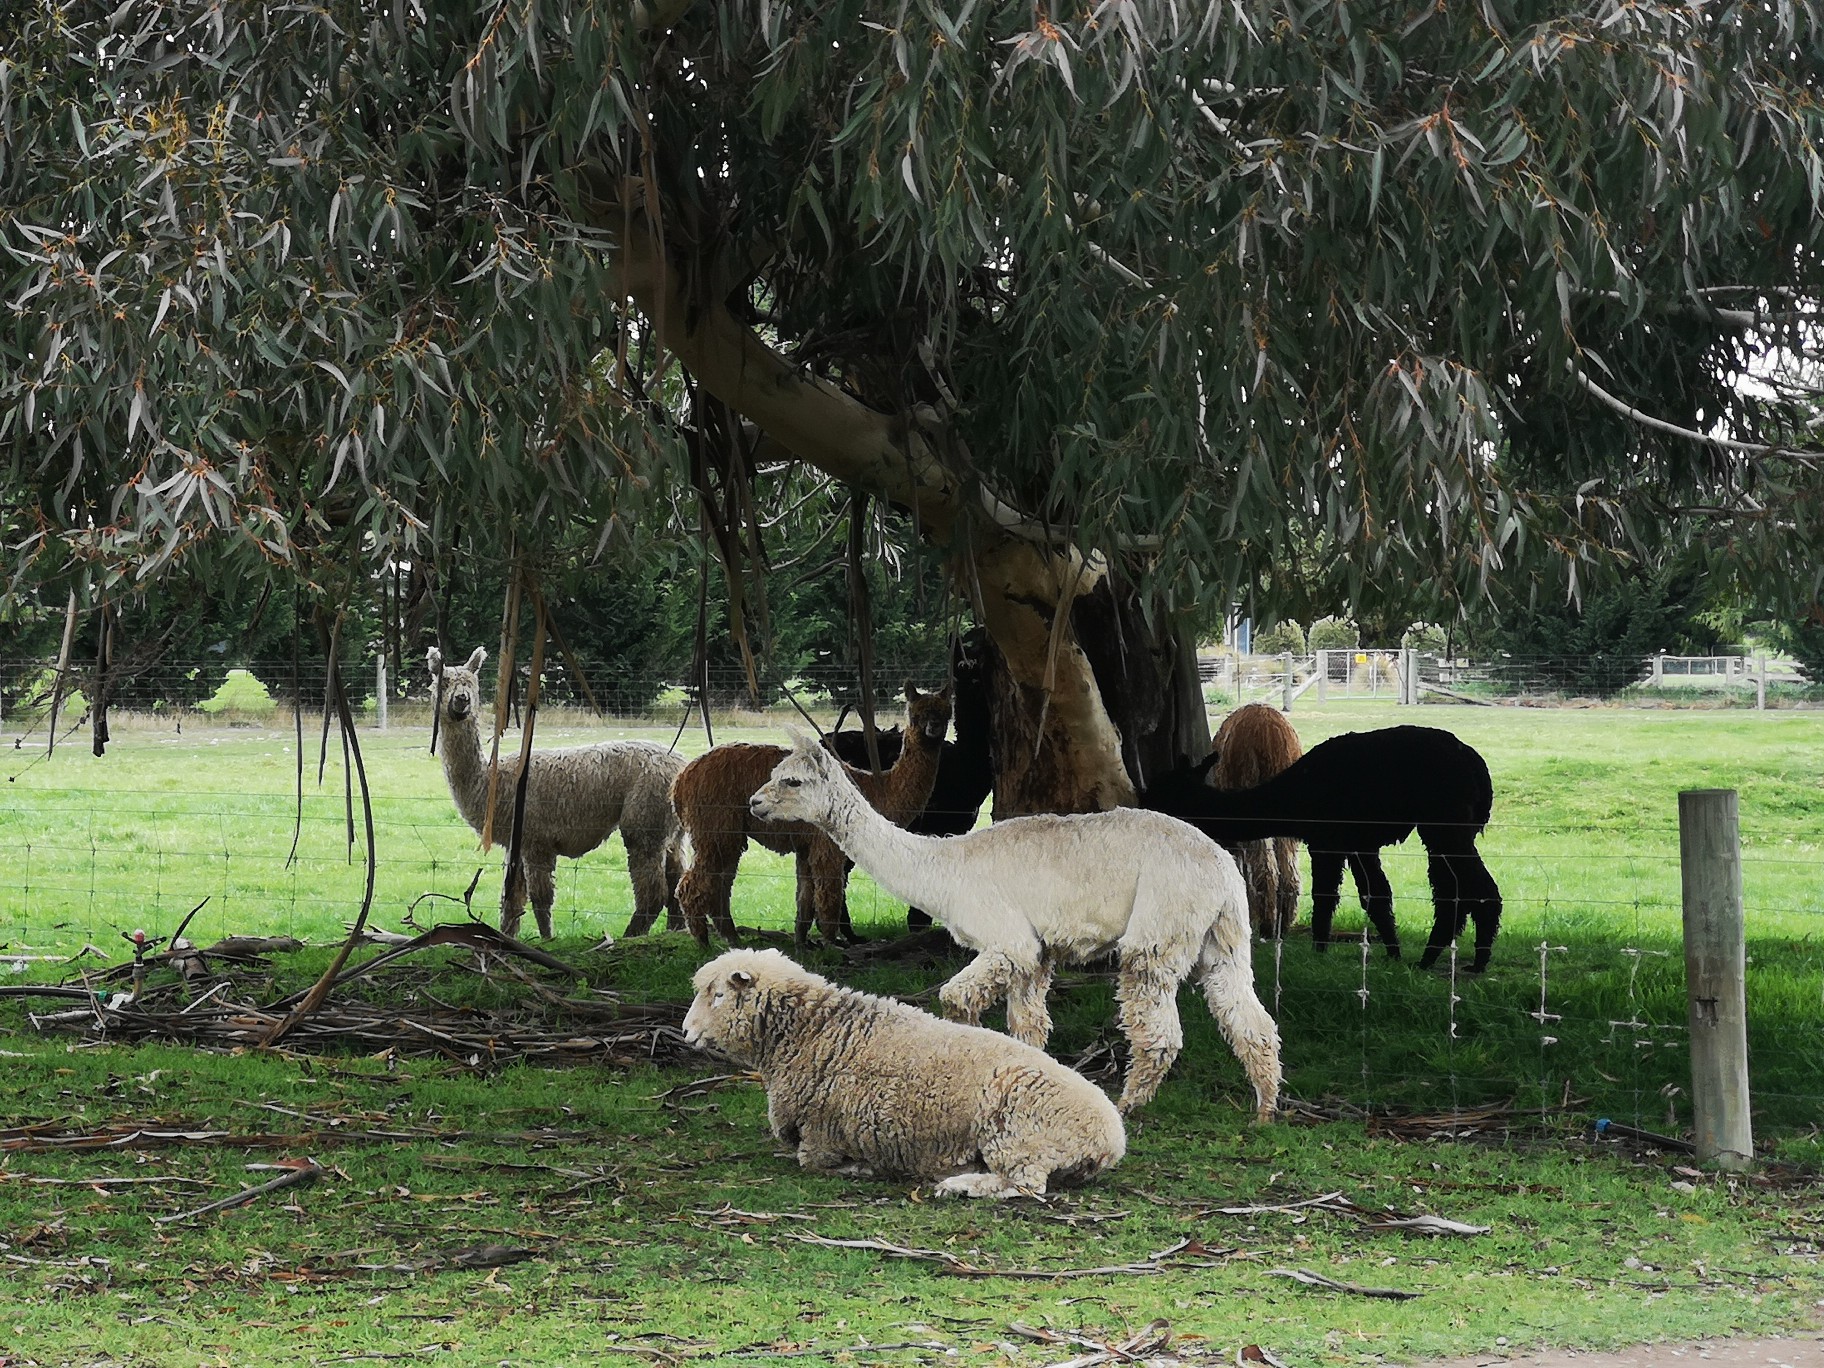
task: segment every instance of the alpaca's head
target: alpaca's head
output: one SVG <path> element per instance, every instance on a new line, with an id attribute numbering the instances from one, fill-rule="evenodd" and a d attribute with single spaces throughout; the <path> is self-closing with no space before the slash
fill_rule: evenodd
<path id="1" fill-rule="evenodd" d="M 427 652 L 427 662 L 432 676 L 434 696 L 439 714 L 453 721 L 463 721 L 480 710 L 481 695 L 478 671 L 487 658 L 485 648 L 477 647 L 464 666 L 445 666 L 440 650 L 434 647 Z"/>
<path id="2" fill-rule="evenodd" d="M 908 732 L 916 732 L 932 743 L 942 743 L 948 729 L 951 713 L 951 695 L 948 687 L 931 693 L 921 692 L 909 680 L 906 685 Z"/>
<path id="3" fill-rule="evenodd" d="M 824 826 L 833 812 L 838 794 L 845 788 L 853 789 L 840 760 L 828 752 L 816 738 L 795 729 L 791 730 L 792 747 L 772 772 L 768 782 L 753 794 L 748 805 L 754 817 L 769 821 L 795 821 Z"/>

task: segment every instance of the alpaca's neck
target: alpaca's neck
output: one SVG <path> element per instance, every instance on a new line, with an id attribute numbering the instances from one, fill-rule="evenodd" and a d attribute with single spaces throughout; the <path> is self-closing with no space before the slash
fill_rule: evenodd
<path id="1" fill-rule="evenodd" d="M 473 710 L 461 720 L 443 716 L 439 738 L 443 770 L 452 795 L 462 816 L 477 832 L 482 829 L 485 819 L 491 768 L 482 750 L 478 714 Z"/>
<path id="2" fill-rule="evenodd" d="M 824 829 L 849 858 L 867 872 L 883 890 L 909 904 L 923 906 L 941 915 L 930 903 L 936 886 L 932 876 L 944 862 L 940 857 L 944 841 L 907 832 L 874 808 L 846 775 L 836 775 L 830 817 Z"/>
<path id="3" fill-rule="evenodd" d="M 935 780 L 942 742 L 929 739 L 921 728 L 908 722 L 901 750 L 892 767 L 878 775 L 863 774 L 860 782 L 866 786 L 866 798 L 891 820 L 903 823 L 917 816 L 927 804 Z"/>

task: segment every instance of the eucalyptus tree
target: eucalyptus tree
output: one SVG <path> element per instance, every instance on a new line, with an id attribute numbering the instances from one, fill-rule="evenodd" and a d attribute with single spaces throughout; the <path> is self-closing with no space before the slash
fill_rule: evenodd
<path id="1" fill-rule="evenodd" d="M 1154 760 L 1193 744 L 1200 710 L 1164 706 L 1187 652 L 1179 624 L 1251 592 L 1261 605 L 1417 594 L 1440 614 L 1500 576 L 1553 575 L 1570 587 L 1612 558 L 1648 562 L 1687 544 L 1727 547 L 1720 568 L 1806 601 L 1818 593 L 1819 439 L 1780 370 L 1818 345 L 1824 179 L 1824 18 L 1806 3 L 1242 0 L 1219 6 L 1112 0 L 1067 10 L 989 0 L 880 5 L 499 0 L 495 4 L 20 1 L 0 65 L 0 241 L 5 243 L 5 525 L 10 585 L 128 585 L 181 560 L 327 585 L 331 568 L 480 535 L 524 546 L 581 523 L 608 549 L 696 524 L 743 586 L 736 627 L 760 613 L 777 481 L 820 471 L 839 510 L 864 491 L 906 519 L 1002 648 L 1001 809 L 1101 807 L 1131 792 L 1119 741 L 1152 732 Z"/>

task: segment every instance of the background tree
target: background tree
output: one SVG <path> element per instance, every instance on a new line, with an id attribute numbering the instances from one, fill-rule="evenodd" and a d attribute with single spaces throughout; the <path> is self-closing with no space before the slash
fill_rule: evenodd
<path id="1" fill-rule="evenodd" d="M 1202 722 L 1184 622 L 1255 592 L 1348 603 L 1358 616 L 1421 585 L 1433 619 L 1507 579 L 1558 585 L 1611 556 L 1648 568 L 1686 545 L 1727 545 L 1718 572 L 1805 604 L 1819 597 L 1817 438 L 1794 395 L 1736 381 L 1817 344 L 1824 41 L 1816 8 L 1605 2 L 1581 9 L 1284 0 L 1198 9 L 1124 0 L 1057 17 L 1017 2 L 873 14 L 869 7 L 504 0 L 493 8 L 223 3 L 137 7 L 31 0 L 0 63 L 0 241 L 6 249 L 0 414 L 9 595 L 116 597 L 173 568 L 292 585 L 341 603 L 366 570 L 466 545 L 499 554 L 587 531 L 601 550 L 693 536 L 728 576 L 730 632 L 745 662 L 767 623 L 771 522 L 786 507 L 837 528 L 861 490 L 897 509 L 1002 650 L 1000 811 L 1104 806 L 1129 792 L 1129 772 L 1197 750 Z"/>

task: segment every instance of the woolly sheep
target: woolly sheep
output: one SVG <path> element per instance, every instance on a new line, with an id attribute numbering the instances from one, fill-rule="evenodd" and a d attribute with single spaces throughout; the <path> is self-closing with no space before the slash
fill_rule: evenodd
<path id="1" fill-rule="evenodd" d="M 1126 1152 L 1122 1118 L 1100 1089 L 1044 1052 L 983 1028 L 947 1022 L 903 1003 L 842 987 L 804 969 L 777 950 L 730 950 L 701 968 L 694 978 L 695 997 L 682 1025 L 687 1041 L 759 1071 L 767 1089 L 770 1128 L 806 1169 L 855 1175 L 936 1180 L 936 1194 L 1004 1198 L 1085 1182 L 1117 1163 Z"/>
<path id="2" fill-rule="evenodd" d="M 681 830 L 668 792 L 685 761 L 662 747 L 638 740 L 533 751 L 527 783 L 526 828 L 521 841 L 522 877 L 505 891 L 501 931 L 515 934 L 529 893 L 541 937 L 551 938 L 557 857 L 577 858 L 599 847 L 618 828 L 623 836 L 635 907 L 626 934 L 634 937 L 650 930 L 661 908 L 666 909 L 668 930 L 684 924 L 676 893 L 681 871 Z M 478 647 L 462 667 L 446 666 L 439 649 L 427 652 L 439 717 L 443 772 L 460 814 L 478 834 L 486 822 L 491 770 L 480 735 L 481 690 L 478 673 L 487 651 Z M 494 795 L 493 840 L 510 842 L 519 765 L 517 755 L 501 765 Z"/>

